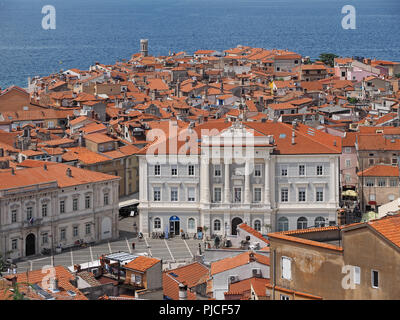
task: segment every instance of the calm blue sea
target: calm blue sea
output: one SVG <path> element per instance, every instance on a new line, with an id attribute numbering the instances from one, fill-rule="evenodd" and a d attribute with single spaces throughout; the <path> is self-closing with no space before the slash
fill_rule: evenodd
<path id="1" fill-rule="evenodd" d="M 222 50 L 240 44 L 268 48 L 287 48 L 315 58 L 322 52 L 332 52 L 344 56 L 361 56 L 400 61 L 400 0 L 0 0 L 0 88 L 14 84 L 25 87 L 28 76 L 47 75 L 60 69 L 76 68 L 88 68 L 95 60 L 108 65 L 139 51 L 139 39 L 148 38 L 150 53 L 156 55 L 166 55 L 171 51 L 185 51 L 192 53 L 198 49 L 213 49 Z M 341 26 L 341 8 L 348 3 L 356 8 L 356 30 L 344 30 Z M 56 30 L 42 30 L 42 6 L 51 4 L 56 8 Z"/>

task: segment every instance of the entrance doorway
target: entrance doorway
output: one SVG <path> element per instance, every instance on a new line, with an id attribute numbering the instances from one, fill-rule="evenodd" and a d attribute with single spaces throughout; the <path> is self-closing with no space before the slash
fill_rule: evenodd
<path id="1" fill-rule="evenodd" d="M 171 216 L 169 220 L 170 230 L 169 229 L 170 234 L 179 235 L 180 233 L 180 221 L 179 217 L 175 216 Z"/>
<path id="2" fill-rule="evenodd" d="M 232 233 L 230 234 L 234 235 L 237 235 L 237 226 L 239 225 L 243 222 L 241 218 L 237 217 L 232 220 L 232 231 L 231 229 Z"/>
<path id="3" fill-rule="evenodd" d="M 26 256 L 34 255 L 36 253 L 35 246 L 36 239 L 35 235 L 31 233 L 26 238 L 26 246 L 25 250 Z"/>

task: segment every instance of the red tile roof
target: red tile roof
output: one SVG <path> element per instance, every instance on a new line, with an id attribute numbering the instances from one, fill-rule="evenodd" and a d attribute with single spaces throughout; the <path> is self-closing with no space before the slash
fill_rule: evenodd
<path id="1" fill-rule="evenodd" d="M 357 174 L 358 176 L 371 177 L 399 177 L 399 170 L 398 166 L 386 165 L 375 165 L 363 171 L 358 172 Z"/>
<path id="2" fill-rule="evenodd" d="M 269 258 L 263 255 L 255 253 L 251 251 L 247 251 L 249 252 L 244 252 L 234 257 L 231 257 L 216 261 L 211 263 L 211 275 L 214 275 L 246 264 L 250 263 L 251 258 L 250 255 L 254 253 L 254 258 L 258 263 L 266 265 L 270 265 L 270 261 Z"/>
<path id="3" fill-rule="evenodd" d="M 43 166 L 17 170 L 16 169 L 13 175 L 12 172 L 0 172 L 0 190 L 30 186 L 42 183 L 48 183 L 56 181 L 59 188 L 95 182 L 106 181 L 120 179 L 119 177 L 114 176 L 93 171 L 87 170 L 65 165 L 60 163 L 47 165 L 48 164 L 44 162 Z M 67 169 L 71 169 L 71 177 L 67 175 Z M 44 169 L 44 164 L 46 164 L 47 169 Z"/>
<path id="4" fill-rule="evenodd" d="M 266 243 L 270 243 L 269 242 L 266 238 L 263 237 L 261 233 L 252 228 L 245 223 L 243 223 L 237 226 L 241 229 L 242 229 L 247 232 L 251 234 L 255 237 Z"/>
<path id="5" fill-rule="evenodd" d="M 387 216 L 377 220 L 372 220 L 368 222 L 369 227 L 370 226 L 389 241 L 398 247 L 400 247 L 400 216 L 399 214 L 391 216 Z"/>
<path id="6" fill-rule="evenodd" d="M 162 262 L 160 261 L 162 260 L 150 257 L 142 256 L 138 256 L 138 257 L 131 261 L 125 265 L 124 264 L 124 268 L 130 269 L 136 271 L 144 272 L 152 267 L 158 263 Z"/>

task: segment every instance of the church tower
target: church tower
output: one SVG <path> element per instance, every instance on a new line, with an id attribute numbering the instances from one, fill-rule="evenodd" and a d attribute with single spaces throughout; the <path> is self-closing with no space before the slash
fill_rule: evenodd
<path id="1" fill-rule="evenodd" d="M 147 57 L 148 55 L 148 39 L 141 39 L 140 42 L 140 48 L 141 54 L 143 57 Z"/>

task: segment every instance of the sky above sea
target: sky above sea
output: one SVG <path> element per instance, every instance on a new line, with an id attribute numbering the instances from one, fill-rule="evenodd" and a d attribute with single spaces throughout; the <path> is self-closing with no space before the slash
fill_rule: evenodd
<path id="1" fill-rule="evenodd" d="M 171 52 L 185 51 L 190 54 L 199 49 L 209 49 L 224 50 L 241 44 L 255 47 L 288 49 L 316 59 L 323 52 L 331 52 L 341 56 L 357 56 L 400 61 L 400 0 L 0 0 L 0 88 L 12 85 L 27 87 L 27 77 L 48 75 L 61 69 L 75 68 L 86 69 L 96 61 L 106 64 L 112 64 L 123 59 L 129 59 L 132 54 L 139 51 L 139 40 L 144 38 L 149 40 L 149 52 L 153 55 L 167 55 Z M 42 8 L 46 5 L 52 5 L 56 10 L 56 30 L 46 30 L 42 29 Z M 356 10 L 356 29 L 344 30 L 341 23 L 344 16 L 341 12 L 344 5 L 353 5 Z"/>

